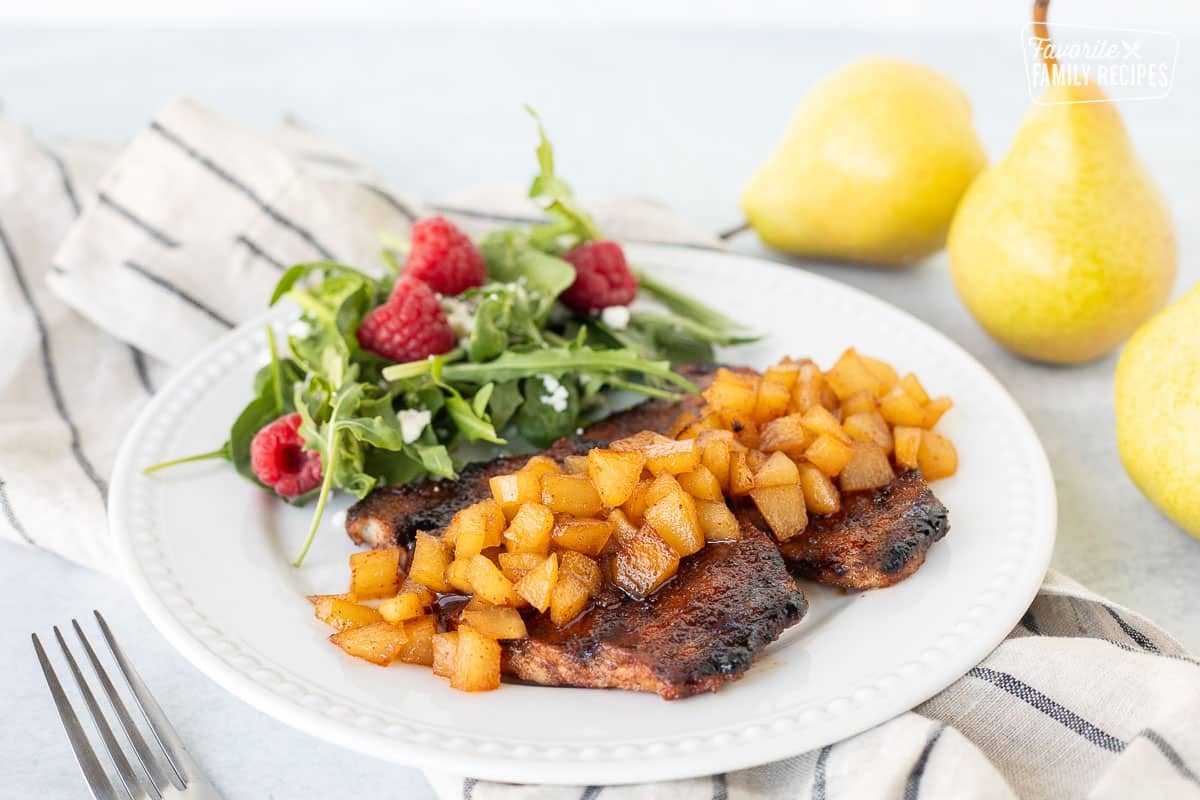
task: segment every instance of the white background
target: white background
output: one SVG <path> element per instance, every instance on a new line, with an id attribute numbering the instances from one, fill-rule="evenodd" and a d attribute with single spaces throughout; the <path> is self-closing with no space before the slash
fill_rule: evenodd
<path id="1" fill-rule="evenodd" d="M 1007 0 L 842 0 L 838 2 L 805 2 L 801 0 L 476 0 L 450 0 L 418 2 L 411 0 L 343 0 L 336 2 L 261 0 L 97 0 L 6 0 L 0 4 L 0 22 L 137 25 L 148 24 L 309 24 L 314 22 L 343 24 L 380 23 L 521 27 L 587 23 L 625 27 L 666 26 L 673 28 L 735 27 L 864 28 L 892 31 L 1010 28 L 1029 4 Z M 1184 31 L 1200 27 L 1200 10 L 1189 0 L 1056 0 L 1051 13 L 1057 21 Z"/>

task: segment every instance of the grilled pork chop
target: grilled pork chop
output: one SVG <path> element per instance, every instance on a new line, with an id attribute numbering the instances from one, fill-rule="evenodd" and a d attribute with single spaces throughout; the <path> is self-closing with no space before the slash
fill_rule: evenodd
<path id="1" fill-rule="evenodd" d="M 676 576 L 648 600 L 635 601 L 610 585 L 596 598 L 592 610 L 560 629 L 542 615 L 529 620 L 529 637 L 505 644 L 503 666 L 505 673 L 539 684 L 655 692 L 669 701 L 719 689 L 725 682 L 740 678 L 763 648 L 804 615 L 807 605 L 803 595 L 786 569 L 769 535 L 745 523 L 739 542 L 711 543 L 682 563 Z"/>
<path id="2" fill-rule="evenodd" d="M 865 589 L 891 585 L 911 574 L 923 563 L 927 549 L 947 531 L 946 511 L 917 472 L 907 472 L 882 490 L 845 495 L 840 514 L 811 518 L 806 532 L 781 546 L 759 528 L 743 519 L 741 541 L 710 544 L 681 563 L 678 574 L 652 597 L 639 602 L 608 586 L 594 601 L 591 610 L 561 630 L 541 615 L 528 621 L 529 638 L 505 644 L 503 668 L 510 675 L 541 684 L 653 691 L 670 700 L 717 689 L 725 682 L 739 678 L 762 649 L 806 613 L 806 602 L 789 571 L 801 577 L 844 588 Z M 354 542 L 379 547 L 410 544 L 416 531 L 444 530 L 457 510 L 490 496 L 489 477 L 518 470 L 531 456 L 517 455 L 467 466 L 456 481 L 431 481 L 378 489 L 348 511 L 346 526 Z M 665 431 L 682 411 L 700 408 L 703 399 L 691 395 L 678 403 L 653 399 L 587 427 L 580 439 L 559 441 L 544 453 L 557 460 L 645 430 Z M 698 386 L 707 386 L 715 367 L 692 367 L 684 371 Z"/>
<path id="3" fill-rule="evenodd" d="M 851 589 L 884 588 L 905 579 L 921 566 L 931 545 L 942 538 L 949 529 L 947 510 L 931 491 L 918 470 L 903 472 L 883 489 L 845 494 L 838 514 L 811 517 L 806 530 L 778 546 L 791 571 L 798 576 L 824 584 Z"/>
<path id="4" fill-rule="evenodd" d="M 947 511 L 917 471 L 908 471 L 882 489 L 844 495 L 842 511 L 831 516 L 812 516 L 805 532 L 780 547 L 789 568 L 800 578 L 843 588 L 861 590 L 891 586 L 909 576 L 923 564 L 928 549 L 949 530 Z M 417 530 L 435 531 L 444 528 L 459 509 L 490 496 L 488 478 L 518 470 L 531 456 L 522 454 L 467 466 L 458 481 L 431 481 L 378 489 L 348 511 L 346 526 L 354 542 L 377 548 L 409 543 Z M 558 460 L 645 430 L 665 431 L 681 412 L 698 408 L 703 400 L 689 395 L 679 402 L 652 400 L 617 413 L 586 428 L 581 439 L 560 440 L 545 453 Z M 680 370 L 701 388 L 707 386 L 716 368 L 700 364 Z"/>

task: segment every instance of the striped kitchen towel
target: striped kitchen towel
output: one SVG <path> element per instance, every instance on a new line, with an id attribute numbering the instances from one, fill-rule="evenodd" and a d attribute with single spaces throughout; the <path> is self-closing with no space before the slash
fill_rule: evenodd
<path id="1" fill-rule="evenodd" d="M 731 773 L 654 785 L 534 787 L 488 783 L 453 775 L 429 774 L 429 779 L 442 800 L 834 800 L 866 798 L 956 800 L 1197 798 L 1200 792 L 1200 661 L 1185 654 L 1175 642 L 1135 613 L 1118 607 L 1051 571 L 1029 611 L 1001 645 L 959 681 L 915 709 L 863 733 L 791 759 Z"/>
<path id="2" fill-rule="evenodd" d="M 498 222 L 524 221 L 536 214 L 518 190 L 475 190 L 423 207 L 389 190 L 353 157 L 292 123 L 263 137 L 184 100 L 172 103 L 120 153 L 104 146 L 47 145 L 0 120 L 0 332 L 6 347 L 0 380 L 0 537 L 44 548 L 98 569 L 112 569 L 104 514 L 107 480 L 117 445 L 144 403 L 172 368 L 225 331 L 260 311 L 279 273 L 290 262 L 332 258 L 368 266 L 375 262 L 381 230 L 403 237 L 418 214 L 439 210 L 473 233 Z M 535 787 L 484 783 L 459 775 L 428 775 L 440 797 L 468 800 L 588 800 L 803 798 L 1081 798 L 1200 797 L 1200 664 L 1150 622 L 1052 573 L 1019 626 L 992 654 L 951 687 L 912 711 L 858 736 L 779 763 L 701 779 L 627 787 Z M 602 228 L 614 238 L 718 248 L 719 243 L 648 200 L 593 203 Z"/>

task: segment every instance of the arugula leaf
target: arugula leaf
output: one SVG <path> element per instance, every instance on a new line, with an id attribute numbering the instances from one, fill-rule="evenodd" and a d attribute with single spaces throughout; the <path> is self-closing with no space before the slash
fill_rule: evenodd
<path id="1" fill-rule="evenodd" d="M 665 313 L 633 311 L 630 320 L 631 327 L 657 335 L 664 331 L 669 331 L 674 334 L 682 334 L 697 340 L 723 346 L 728 346 L 752 343 L 761 339 L 759 335 L 753 334 L 742 329 L 716 328 L 690 317 L 671 312 Z"/>
<path id="2" fill-rule="evenodd" d="M 572 381 L 556 381 L 549 383 L 546 376 L 535 376 L 522 380 L 524 401 L 518 409 L 515 420 L 519 431 L 526 440 L 538 447 L 547 447 L 559 438 L 572 434 L 576 426 L 579 415 L 579 396 Z M 558 385 L 565 391 L 566 397 L 559 407 L 555 391 Z"/>
<path id="3" fill-rule="evenodd" d="M 282 376 L 282 372 L 273 328 L 269 323 L 265 328 L 268 343 L 270 378 L 273 382 L 272 387 L 277 410 L 281 413 L 284 406 Z"/>
<path id="4" fill-rule="evenodd" d="M 445 400 L 445 407 L 457 430 L 463 434 L 468 441 L 485 441 L 496 444 L 506 444 L 505 440 L 499 437 L 494 427 L 484 414 L 476 413 L 471 403 L 467 401 L 457 392 L 451 389 Z"/>
<path id="5" fill-rule="evenodd" d="M 230 461 L 229 444 L 227 441 L 222 447 L 216 450 L 173 459 L 148 466 L 142 469 L 142 475 L 149 475 L 161 470 L 188 463 L 219 459 Z"/>
<path id="6" fill-rule="evenodd" d="M 479 390 L 472 399 L 471 406 L 473 413 L 477 416 L 482 417 L 486 415 L 491 395 L 494 391 L 495 387 L 495 383 L 488 383 Z"/>
<path id="7" fill-rule="evenodd" d="M 347 413 L 346 409 L 354 407 L 363 392 L 362 384 L 352 384 L 335 395 L 328 420 L 312 430 L 315 421 L 311 414 L 307 399 L 298 385 L 296 404 L 303 420 L 299 432 L 309 446 L 320 454 L 324 474 L 317 498 L 317 504 L 307 537 L 293 564 L 298 567 L 302 564 L 314 540 L 335 480 L 345 488 L 361 492 L 360 498 L 369 492 L 373 481 L 362 472 L 363 460 L 361 448 L 346 442 L 347 437 L 352 444 L 354 438 L 343 436 L 338 425 Z"/>
<path id="8" fill-rule="evenodd" d="M 528 293 L 533 309 L 533 317 L 539 324 L 544 322 L 558 297 L 575 282 L 576 275 L 574 267 L 564 260 L 536 250 L 527 250 L 517 255 L 518 283 L 522 282 Z"/>
<path id="9" fill-rule="evenodd" d="M 631 316 L 629 325 L 622 329 L 616 329 L 596 319 L 591 325 L 596 332 L 603 335 L 604 345 L 614 343 L 637 350 L 648 357 L 666 358 L 673 365 L 710 362 L 715 358 L 713 345 L 728 346 L 753 342 L 759 338 L 750 334 L 740 334 L 711 328 L 690 318 L 671 313 L 659 313 L 634 311 Z"/>
<path id="10" fill-rule="evenodd" d="M 488 402 L 488 412 L 495 428 L 502 430 L 511 420 L 523 401 L 519 380 L 509 380 L 501 382 L 488 384 L 494 387 Z"/>
<path id="11" fill-rule="evenodd" d="M 509 339 L 508 326 L 511 308 L 511 300 L 508 296 L 494 295 L 484 299 L 476 311 L 471 335 L 468 342 L 467 351 L 468 359 L 475 362 L 488 361 L 501 353 L 508 347 Z"/>
<path id="12" fill-rule="evenodd" d="M 336 424 L 334 435 L 339 446 L 334 464 L 332 487 L 350 494 L 359 499 L 364 498 L 375 486 L 376 478 L 365 471 L 365 449 L 362 442 L 352 436 L 345 435 L 346 431 L 341 424 Z"/>
<path id="13" fill-rule="evenodd" d="M 715 355 L 714 348 L 710 342 L 690 334 L 681 328 L 671 325 L 665 325 L 654 330 L 651 336 L 656 354 L 666 359 L 674 366 L 692 363 L 710 363 L 714 361 Z"/>
<path id="14" fill-rule="evenodd" d="M 526 110 L 536 122 L 539 138 L 539 144 L 536 150 L 539 172 L 531 184 L 528 197 L 540 202 L 548 215 L 560 222 L 558 235 L 573 236 L 578 243 L 602 238 L 592 217 L 577 204 L 572 191 L 556 174 L 553 148 L 546 135 L 541 119 L 531 107 L 526 106 Z"/>
<path id="15" fill-rule="evenodd" d="M 640 290 L 644 290 L 672 312 L 712 329 L 721 330 L 747 330 L 745 326 L 701 302 L 658 281 L 642 270 L 635 270 Z"/>
<path id="16" fill-rule="evenodd" d="M 699 392 L 691 382 L 671 370 L 667 361 L 650 361 L 634 350 L 628 349 L 599 350 L 584 346 L 565 346 L 521 353 L 507 352 L 492 361 L 483 364 L 459 363 L 445 365 L 442 371 L 442 379 L 451 383 L 458 382 L 480 384 L 492 381 L 500 382 L 545 373 L 558 377 L 577 371 L 608 372 L 629 372 L 659 379 L 693 393 Z M 390 379 L 389 370 L 384 369 L 384 376 Z"/>
<path id="17" fill-rule="evenodd" d="M 250 452 L 252 439 L 260 430 L 279 416 L 273 397 L 259 394 L 243 410 L 232 425 L 227 446 L 231 463 L 239 474 L 261 486 L 252 469 Z"/>
<path id="18" fill-rule="evenodd" d="M 487 266 L 488 275 L 492 280 L 502 282 L 514 282 L 519 276 L 519 269 L 517 265 L 517 255 L 530 247 L 529 238 L 526 232 L 515 229 L 498 229 L 486 233 L 479 241 L 478 246 Z"/>
<path id="19" fill-rule="evenodd" d="M 424 478 L 427 471 L 418 454 L 411 448 L 396 451 L 373 449 L 365 449 L 364 472 L 375 477 L 380 485 L 391 485 L 404 484 Z"/>
<path id="20" fill-rule="evenodd" d="M 424 468 L 432 475 L 443 478 L 452 479 L 457 477 L 452 460 L 446 447 L 440 445 L 424 445 L 416 448 L 418 456 Z"/>
<path id="21" fill-rule="evenodd" d="M 402 432 L 398 422 L 389 422 L 379 415 L 372 417 L 354 417 L 337 423 L 337 428 L 348 433 L 360 442 L 388 451 L 401 451 L 405 445 Z"/>
<path id="22" fill-rule="evenodd" d="M 384 380 L 393 381 L 401 381 L 420 377 L 432 374 L 440 374 L 443 365 L 461 359 L 464 354 L 461 349 L 456 348 L 444 354 L 417 361 L 390 365 L 381 370 L 381 374 Z"/>
<path id="23" fill-rule="evenodd" d="M 270 298 L 268 305 L 273 306 L 283 297 L 293 290 L 299 281 L 316 273 L 320 273 L 326 277 L 338 275 L 350 275 L 355 276 L 365 282 L 375 284 L 375 280 L 365 273 L 353 267 L 333 261 L 319 261 L 296 264 L 286 270 L 277 283 Z"/>
<path id="24" fill-rule="evenodd" d="M 523 233 L 516 231 L 496 231 L 485 236 L 481 248 L 488 266 L 489 277 L 500 284 L 513 284 L 520 287 L 527 293 L 526 299 L 538 328 L 542 326 L 556 300 L 576 279 L 574 267 L 564 260 L 535 248 Z M 479 291 L 486 293 L 497 291 L 497 287 L 489 285 Z"/>

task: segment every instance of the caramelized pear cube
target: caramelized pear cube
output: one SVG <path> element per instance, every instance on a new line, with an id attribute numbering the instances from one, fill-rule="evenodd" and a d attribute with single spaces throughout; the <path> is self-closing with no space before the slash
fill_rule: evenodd
<path id="1" fill-rule="evenodd" d="M 632 535 L 622 536 L 619 547 L 610 564 L 610 581 L 634 598 L 645 598 L 676 574 L 679 564 L 679 554 L 665 542 L 651 526 L 645 525 Z"/>
<path id="2" fill-rule="evenodd" d="M 587 457 L 587 473 L 600 497 L 603 506 L 609 508 L 619 507 L 628 501 L 641 477 L 642 471 L 646 463 L 646 455 L 641 452 L 622 452 L 596 448 L 590 451 Z"/>
<path id="3" fill-rule="evenodd" d="M 859 491 L 880 488 L 889 484 L 895 477 L 886 453 L 877 443 L 866 441 L 857 441 L 852 445 L 853 456 L 840 474 L 839 482 L 842 491 Z"/>
<path id="4" fill-rule="evenodd" d="M 785 541 L 802 532 L 807 525 L 807 516 L 804 498 L 800 484 L 775 486 L 751 490 L 750 496 L 758 510 L 778 541 Z"/>
<path id="5" fill-rule="evenodd" d="M 408 638 L 402 626 L 396 626 L 384 621 L 380 621 L 365 626 L 343 630 L 333 634 L 328 639 L 348 654 L 380 666 L 387 666 L 398 658 Z"/>
<path id="6" fill-rule="evenodd" d="M 357 552 L 350 556 L 351 578 L 350 592 L 358 599 L 375 599 L 394 596 L 399 590 L 401 578 L 399 571 L 401 552 L 399 547 Z"/>

